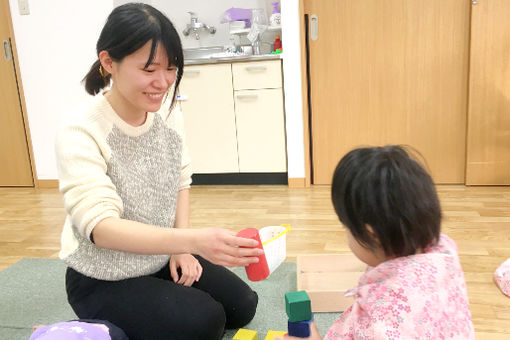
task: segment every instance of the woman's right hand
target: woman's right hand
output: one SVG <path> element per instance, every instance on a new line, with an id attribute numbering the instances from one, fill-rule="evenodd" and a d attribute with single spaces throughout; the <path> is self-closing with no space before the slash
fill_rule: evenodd
<path id="1" fill-rule="evenodd" d="M 258 248 L 258 242 L 254 240 L 236 236 L 235 232 L 229 230 L 216 228 L 205 228 L 198 230 L 197 242 L 195 246 L 196 248 L 196 254 L 215 264 L 229 267 L 244 266 L 258 262 L 258 256 L 263 255 L 263 250 Z"/>

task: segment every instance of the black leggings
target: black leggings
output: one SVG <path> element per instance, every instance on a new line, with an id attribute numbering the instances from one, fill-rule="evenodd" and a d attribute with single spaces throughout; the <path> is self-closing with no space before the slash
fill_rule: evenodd
<path id="1" fill-rule="evenodd" d="M 233 273 L 224 267 L 213 264 L 197 256 L 203 270 L 201 278 L 190 287 L 174 283 L 171 278 L 168 264 L 159 271 L 152 275 L 117 281 L 102 281 L 85 276 L 70 268 L 66 271 L 66 287 L 69 303 L 79 318 L 107 320 L 124 330 L 130 340 L 155 340 L 159 339 L 208 340 L 221 339 L 225 328 L 239 328 L 251 321 L 255 314 L 258 301 L 258 296 L 249 286 Z"/>

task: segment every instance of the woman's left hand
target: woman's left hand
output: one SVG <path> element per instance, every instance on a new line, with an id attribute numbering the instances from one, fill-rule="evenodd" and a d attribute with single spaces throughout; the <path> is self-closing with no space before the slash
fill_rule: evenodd
<path id="1" fill-rule="evenodd" d="M 169 265 L 170 267 L 170 273 L 172 278 L 175 283 L 190 287 L 192 284 L 200 279 L 202 272 L 202 268 L 199 262 L 193 255 L 189 254 L 179 254 L 171 256 Z M 179 267 L 181 270 L 181 275 L 179 278 L 178 269 Z"/>

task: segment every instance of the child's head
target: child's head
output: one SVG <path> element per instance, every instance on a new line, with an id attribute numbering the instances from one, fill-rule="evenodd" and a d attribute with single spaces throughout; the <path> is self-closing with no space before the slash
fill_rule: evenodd
<path id="1" fill-rule="evenodd" d="M 386 258 L 412 255 L 436 243 L 439 239 L 441 219 L 441 210 L 434 184 L 431 177 L 415 159 L 411 158 L 404 148 L 400 146 L 358 148 L 351 151 L 341 159 L 335 170 L 332 185 L 332 199 L 335 210 L 340 220 L 359 244 L 366 249 L 375 250 L 379 249 Z"/>

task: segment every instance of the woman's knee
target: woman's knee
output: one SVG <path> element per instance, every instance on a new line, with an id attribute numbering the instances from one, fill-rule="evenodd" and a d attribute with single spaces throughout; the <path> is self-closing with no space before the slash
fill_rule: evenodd
<path id="1" fill-rule="evenodd" d="M 145 314 L 146 318 L 150 313 L 150 319 L 137 320 L 138 326 L 128 335 L 130 339 L 148 339 L 161 340 L 165 339 L 188 340 L 217 340 L 221 339 L 224 332 L 226 317 L 222 305 L 210 297 L 209 299 L 202 299 L 176 309 L 173 305 L 166 308 L 162 307 Z"/>
<path id="2" fill-rule="evenodd" d="M 225 328 L 226 320 L 225 312 L 223 306 L 218 302 L 211 298 L 209 301 L 205 301 L 202 305 L 197 308 L 196 322 L 194 322 L 195 326 L 190 330 L 190 334 L 194 334 L 192 338 L 195 339 L 201 339 L 208 340 L 221 339 Z"/>
<path id="3" fill-rule="evenodd" d="M 226 328 L 239 328 L 244 326 L 252 320 L 255 315 L 258 303 L 258 294 L 254 291 L 250 290 L 250 292 L 244 295 L 243 298 L 238 300 L 237 304 L 230 313 L 227 313 L 227 317 Z"/>

